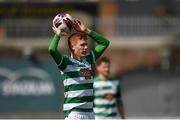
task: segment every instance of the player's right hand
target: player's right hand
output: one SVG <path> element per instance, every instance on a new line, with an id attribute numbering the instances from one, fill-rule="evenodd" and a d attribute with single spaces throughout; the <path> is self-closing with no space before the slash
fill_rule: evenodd
<path id="1" fill-rule="evenodd" d="M 64 31 L 57 28 L 53 26 L 52 28 L 55 34 L 63 36 L 66 36 L 67 34 L 68 33 Z"/>
<path id="2" fill-rule="evenodd" d="M 113 95 L 110 93 L 108 93 L 104 95 L 104 98 L 110 101 L 113 99 Z"/>

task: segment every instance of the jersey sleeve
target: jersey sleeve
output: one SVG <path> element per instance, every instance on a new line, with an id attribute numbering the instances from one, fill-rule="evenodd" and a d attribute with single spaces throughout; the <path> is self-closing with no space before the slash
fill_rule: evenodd
<path id="1" fill-rule="evenodd" d="M 93 50 L 91 51 L 90 52 L 86 57 L 87 61 L 92 65 L 95 64 L 96 60 L 95 61 L 95 56 L 93 52 Z"/>
<path id="2" fill-rule="evenodd" d="M 48 51 L 53 58 L 56 63 L 56 64 L 60 64 L 62 62 L 62 58 L 63 58 L 61 54 L 57 49 L 60 38 L 60 36 L 55 34 L 51 41 L 50 45 L 49 46 Z"/>
<path id="3" fill-rule="evenodd" d="M 89 35 L 92 39 L 96 41 L 97 45 L 96 46 L 91 52 L 91 57 L 93 60 L 94 63 L 103 53 L 108 46 L 109 44 L 109 42 L 105 37 L 98 33 L 94 31 L 91 31 L 89 34 Z"/>
<path id="4" fill-rule="evenodd" d="M 58 68 L 62 71 L 65 70 L 66 67 L 69 59 L 68 56 L 64 55 L 63 54 L 61 63 L 58 64 Z"/>
<path id="5" fill-rule="evenodd" d="M 51 41 L 51 42 L 48 49 L 49 54 L 50 54 L 58 66 L 58 68 L 62 70 L 65 69 L 65 64 L 66 66 L 65 62 L 66 64 L 66 58 L 67 60 L 66 56 L 62 55 L 58 50 L 57 47 L 58 49 L 58 44 L 60 40 L 60 35 L 55 34 Z"/>

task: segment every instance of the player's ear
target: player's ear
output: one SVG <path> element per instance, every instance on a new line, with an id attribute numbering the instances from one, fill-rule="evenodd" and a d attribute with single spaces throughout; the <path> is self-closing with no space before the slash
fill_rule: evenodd
<path id="1" fill-rule="evenodd" d="M 70 45 L 71 49 L 71 51 L 74 51 L 75 49 L 73 45 Z"/>
<path id="2" fill-rule="evenodd" d="M 99 66 L 97 64 L 95 68 L 98 73 L 99 71 Z"/>
<path id="3" fill-rule="evenodd" d="M 68 39 L 68 46 L 71 52 L 72 50 L 73 52 L 73 47 L 71 43 L 69 37 Z"/>

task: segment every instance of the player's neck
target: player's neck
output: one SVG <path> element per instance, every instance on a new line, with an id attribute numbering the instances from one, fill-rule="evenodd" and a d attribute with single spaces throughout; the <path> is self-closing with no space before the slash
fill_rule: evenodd
<path id="1" fill-rule="evenodd" d="M 84 58 L 82 57 L 80 57 L 72 53 L 71 52 L 71 56 L 72 58 L 77 60 L 80 61 Z"/>
<path id="2" fill-rule="evenodd" d="M 105 76 L 101 74 L 98 76 L 103 80 L 108 80 L 109 76 Z"/>

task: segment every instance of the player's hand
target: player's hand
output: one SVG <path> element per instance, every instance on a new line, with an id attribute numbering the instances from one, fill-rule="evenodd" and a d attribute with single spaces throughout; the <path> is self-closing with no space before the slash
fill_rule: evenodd
<path id="1" fill-rule="evenodd" d="M 105 99 L 109 100 L 109 101 L 113 99 L 113 95 L 110 93 L 106 94 L 104 96 Z"/>
<path id="2" fill-rule="evenodd" d="M 63 36 L 66 36 L 67 34 L 68 33 L 55 27 L 52 27 L 53 30 L 55 34 Z"/>
<path id="3" fill-rule="evenodd" d="M 73 22 L 71 22 L 71 24 L 76 31 L 84 33 L 89 33 L 90 31 L 91 30 L 87 28 L 80 20 L 76 19 L 75 18 Z"/>

